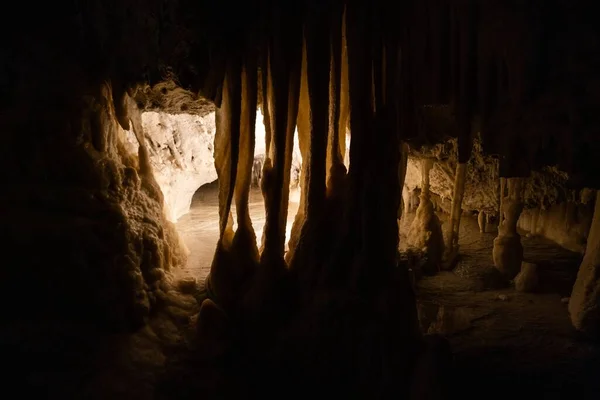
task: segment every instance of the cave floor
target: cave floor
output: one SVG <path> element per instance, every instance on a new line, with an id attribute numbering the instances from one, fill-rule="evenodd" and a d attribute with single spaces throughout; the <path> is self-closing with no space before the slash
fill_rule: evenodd
<path id="1" fill-rule="evenodd" d="M 600 366 L 600 347 L 578 337 L 571 326 L 564 298 L 569 295 L 581 257 L 543 238 L 522 236 L 526 260 L 538 264 L 541 289 L 536 294 L 518 293 L 512 287 L 491 289 L 485 274 L 492 266 L 492 245 L 495 234 L 493 227 L 481 235 L 474 217 L 463 217 L 460 234 L 461 258 L 453 271 L 422 278 L 416 288 L 421 327 L 425 332 L 442 334 L 450 340 L 454 358 L 453 370 L 449 371 L 452 394 L 464 398 L 506 399 L 517 396 L 544 399 L 600 399 L 600 381 L 596 376 Z M 11 370 L 4 378 L 21 393 L 39 394 L 38 398 L 135 399 L 184 399 L 213 398 L 205 391 L 219 381 L 211 364 L 198 357 L 194 344 L 195 321 L 198 305 L 193 296 L 171 291 L 167 300 L 167 307 L 151 319 L 147 327 L 131 335 L 92 335 L 86 330 L 53 324 L 43 329 L 39 325 L 21 328 L 13 334 L 2 332 L 0 344 Z M 177 224 L 191 251 L 191 264 L 178 275 L 202 278 L 208 271 L 217 237 L 216 192 L 209 187 L 195 196 L 192 212 Z M 263 224 L 261 195 L 257 190 L 252 193 L 255 223 Z M 401 232 L 405 232 L 414 215 L 409 214 L 402 222 Z"/>
<path id="2" fill-rule="evenodd" d="M 581 255 L 569 251 L 544 238 L 522 235 L 525 261 L 538 264 L 540 287 L 537 293 L 519 293 L 511 287 L 500 288 L 489 280 L 489 271 L 493 268 L 492 249 L 497 230 L 495 226 L 488 226 L 485 233 L 480 233 L 475 216 L 464 215 L 462 220 L 459 243 L 460 257 L 455 270 L 420 279 L 416 288 L 421 327 L 424 332 L 442 334 L 450 340 L 454 352 L 453 389 L 456 394 L 467 398 L 480 397 L 503 399 L 523 392 L 543 399 L 578 398 L 599 398 L 600 384 L 592 373 L 600 368 L 600 352 L 597 346 L 578 338 L 570 323 L 566 301 L 576 277 Z M 190 213 L 180 219 L 177 227 L 190 251 L 188 266 L 176 274 L 176 278 L 191 277 L 202 280 L 209 271 L 218 233 L 218 206 L 216 185 L 212 184 L 201 188 L 194 197 Z M 265 219 L 261 191 L 253 188 L 250 201 L 250 212 L 259 238 Z M 415 214 L 410 212 L 401 222 L 401 232 L 406 232 Z M 297 203 L 291 203 L 287 222 L 290 227 L 298 207 Z M 406 243 L 406 237 L 401 234 L 401 243 Z M 443 223 L 447 218 L 443 215 L 439 215 Z"/>
<path id="3" fill-rule="evenodd" d="M 549 240 L 539 237 L 529 237 L 522 233 L 525 260 L 538 265 L 540 286 L 536 293 L 519 293 L 512 287 L 498 289 L 486 279 L 487 273 L 493 266 L 492 255 L 493 241 L 496 236 L 496 226 L 488 227 L 485 233 L 480 233 L 475 216 L 463 217 L 460 229 L 460 258 L 453 272 L 441 272 L 433 276 L 421 278 L 416 289 L 421 327 L 424 332 L 439 333 L 450 339 L 454 355 L 453 388 L 458 396 L 470 398 L 480 397 L 504 399 L 510 396 L 529 395 L 542 399 L 600 398 L 600 385 L 595 375 L 600 368 L 600 352 L 598 346 L 578 338 L 570 323 L 566 301 L 576 277 L 582 255 L 565 250 Z M 415 214 L 409 214 L 401 223 L 401 232 L 406 232 Z M 442 221 L 446 218 L 440 215 Z"/>

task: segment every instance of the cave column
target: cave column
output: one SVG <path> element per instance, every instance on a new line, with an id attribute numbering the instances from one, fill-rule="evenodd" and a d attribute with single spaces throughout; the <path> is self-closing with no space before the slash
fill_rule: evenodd
<path id="1" fill-rule="evenodd" d="M 595 207 L 591 226 L 589 232 L 585 254 L 579 270 L 569 303 L 569 311 L 572 323 L 575 328 L 591 338 L 596 338 L 600 337 L 600 191 L 597 191 Z"/>
<path id="2" fill-rule="evenodd" d="M 508 195 L 502 198 L 501 216 L 503 214 L 504 218 L 499 227 L 498 235 L 494 241 L 493 252 L 493 259 L 495 267 L 509 279 L 513 279 L 520 271 L 523 257 L 523 249 L 520 236 L 517 232 L 517 223 L 523 208 L 523 178 L 507 178 Z"/>
<path id="3" fill-rule="evenodd" d="M 445 258 L 445 263 L 451 265 L 458 253 L 458 244 L 460 223 L 462 212 L 462 203 L 464 195 L 465 182 L 467 166 L 467 163 L 458 163 L 456 169 L 450 219 L 447 235 L 447 240 Z"/>
<path id="4" fill-rule="evenodd" d="M 430 159 L 425 159 L 421 161 L 422 184 L 421 203 L 429 201 L 431 203 L 430 194 L 430 171 L 433 167 L 433 161 Z"/>
<path id="5" fill-rule="evenodd" d="M 411 224 L 407 237 L 407 241 L 408 245 L 426 253 L 426 257 L 427 262 L 421 266 L 422 272 L 426 274 L 432 274 L 437 272 L 442 266 L 442 260 L 444 252 L 444 244 L 440 221 L 434 211 L 434 207 L 430 197 L 430 186 L 429 173 L 433 166 L 433 160 L 429 159 L 425 159 L 421 161 L 422 184 L 422 188 L 419 205 L 417 209 L 415 217 Z"/>

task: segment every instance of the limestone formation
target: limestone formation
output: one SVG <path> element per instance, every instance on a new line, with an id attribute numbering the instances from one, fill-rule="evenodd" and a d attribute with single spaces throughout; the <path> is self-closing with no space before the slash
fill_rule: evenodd
<path id="1" fill-rule="evenodd" d="M 494 241 L 493 254 L 494 266 L 509 279 L 512 279 L 519 273 L 523 256 L 523 248 L 521 242 L 521 238 L 517 231 L 517 222 L 523 208 L 522 195 L 522 178 L 508 178 L 508 196 L 504 197 L 502 203 L 502 212 L 504 219 L 499 228 L 498 235 Z"/>
<path id="2" fill-rule="evenodd" d="M 437 271 L 445 247 L 435 209 L 448 212 L 461 201 L 454 191 L 460 164 L 467 164 L 462 209 L 497 214 L 501 221 L 493 252 L 494 265 L 509 279 L 519 272 L 524 252 L 516 228 L 522 208 L 541 211 L 528 217 L 532 232 L 550 236 L 560 223 L 579 247 L 586 249 L 569 307 L 574 327 L 591 336 L 598 336 L 598 259 L 600 238 L 598 204 L 587 235 L 578 190 L 600 188 L 598 98 L 600 38 L 595 17 L 583 1 L 346 0 L 256 1 L 175 1 L 92 0 L 42 3 L 13 2 L 0 27 L 4 41 L 0 49 L 0 163 L 3 263 L 0 285 L 0 303 L 5 305 L 1 332 L 17 339 L 2 348 L 21 391 L 33 386 L 42 393 L 31 398 L 138 398 L 193 396 L 154 378 L 182 356 L 195 369 L 188 383 L 208 376 L 219 382 L 200 398 L 278 397 L 293 387 L 292 397 L 405 398 L 410 393 L 417 360 L 425 348 L 417 319 L 416 300 L 405 270 L 398 268 L 398 215 L 401 209 L 402 142 L 410 146 L 404 184 L 421 199 L 410 239 L 425 251 L 428 270 Z M 183 337 L 173 348 L 156 336 L 157 347 L 175 351 L 171 358 L 145 353 L 130 370 L 153 358 L 153 376 L 144 376 L 145 393 L 105 395 L 85 386 L 90 378 L 98 387 L 121 372 L 105 364 L 105 358 L 127 356 L 142 334 L 152 336 L 151 323 L 166 331 L 188 318 L 155 322 L 168 305 L 172 271 L 186 260 L 172 222 L 186 207 L 193 183 L 177 169 L 196 168 L 174 135 L 153 144 L 139 112 L 198 113 L 208 105 L 215 110 L 214 164 L 219 183 L 219 235 L 199 317 L 197 345 L 211 361 L 185 348 Z M 248 204 L 257 141 L 265 146 L 260 182 L 266 213 L 263 239 L 256 238 Z M 300 168 L 301 210 L 287 239 L 287 206 L 294 175 Z M 264 116 L 264 140 L 257 138 L 256 121 L 258 105 Z M 296 129 L 303 166 L 294 169 L 294 140 Z M 508 181 L 508 195 L 497 196 L 498 176 Z M 125 131 L 132 132 L 138 150 L 128 151 Z M 46 339 L 49 350 L 32 356 L 30 350 Z M 425 384 L 435 389 L 443 370 Z M 477 378 L 501 376 L 479 369 Z M 60 370 L 66 364 L 77 370 L 75 376 Z M 526 369 L 511 369 L 510 382 Z M 472 158 L 462 151 L 473 140 Z M 36 335 L 21 335 L 26 323 Z M 76 346 L 92 348 L 88 358 Z M 59 384 L 70 385 L 71 393 L 58 390 Z M 524 296 L 516 296 L 511 306 L 519 306 Z M 103 370 L 92 372 L 83 360 Z M 530 177 L 522 190 L 519 177 Z M 585 389 L 579 381 L 567 388 Z M 138 380 L 124 383 L 137 390 Z M 557 373 L 553 377 L 587 375 Z"/>
<path id="3" fill-rule="evenodd" d="M 213 151 L 215 130 L 214 112 L 204 116 L 188 114 L 169 114 L 162 112 L 149 111 L 142 113 L 142 124 L 144 132 L 144 137 L 150 153 L 150 160 L 154 174 L 164 196 L 166 217 L 174 223 L 183 215 L 189 211 L 192 198 L 198 188 L 217 179 L 217 175 L 214 165 Z M 132 132 L 127 132 L 131 151 L 137 153 L 138 144 Z"/>
<path id="4" fill-rule="evenodd" d="M 198 188 L 217 179 L 217 173 L 214 163 L 215 114 L 213 111 L 196 114 L 181 113 L 173 114 L 156 111 L 147 111 L 142 113 L 142 122 L 146 144 L 150 153 L 150 159 L 154 174 L 164 196 L 166 217 L 172 222 L 176 222 L 180 217 L 188 212 L 194 194 Z M 259 187 L 265 158 L 265 139 L 261 113 L 257 112 L 256 146 L 254 152 L 254 163 L 252 169 L 252 184 Z M 299 181 L 299 170 L 302 162 L 296 139 L 293 146 L 291 186 L 296 187 Z M 132 154 L 137 154 L 139 144 L 132 131 L 126 131 L 127 147 Z M 154 94 L 159 99 L 165 97 Z"/>
<path id="5" fill-rule="evenodd" d="M 422 163 L 423 188 L 421 193 L 419 205 L 407 236 L 409 246 L 416 248 L 423 253 L 425 262 L 421 267 L 424 273 L 432 274 L 440 270 L 444 247 L 443 236 L 439 219 L 435 213 L 430 197 L 429 188 L 429 172 L 433 165 L 432 160 L 423 160 Z"/>

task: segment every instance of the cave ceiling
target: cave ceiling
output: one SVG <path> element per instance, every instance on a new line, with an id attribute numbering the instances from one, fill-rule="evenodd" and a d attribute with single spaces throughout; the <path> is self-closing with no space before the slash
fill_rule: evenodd
<path id="1" fill-rule="evenodd" d="M 433 146 L 451 137 L 458 137 L 460 158 L 469 158 L 473 134 L 480 132 L 484 151 L 500 158 L 500 173 L 504 176 L 523 176 L 546 165 L 555 165 L 567 172 L 576 186 L 600 187 L 600 173 L 593 166 L 600 149 L 598 111 L 600 100 L 600 37 L 597 21 L 588 8 L 590 1 L 429 0 L 401 2 L 392 7 L 383 1 L 351 2 L 371 17 L 367 27 L 370 38 L 383 37 L 399 49 L 399 83 L 390 89 L 400 92 L 400 136 L 414 147 Z M 258 63 L 275 45 L 282 51 L 271 55 L 280 69 L 293 68 L 293 47 L 299 45 L 298 36 L 310 21 L 306 16 L 310 7 L 341 8 L 343 1 L 310 1 L 286 2 L 262 0 L 233 3 L 215 1 L 117 0 L 93 0 L 44 4 L 33 10 L 26 4 L 18 4 L 13 18 L 3 25 L 0 70 L 1 105 L 4 113 L 16 102 L 28 98 L 44 104 L 79 88 L 110 80 L 116 92 L 128 90 L 136 93 L 136 99 L 143 109 L 161 109 L 175 113 L 187 112 L 203 114 L 214 110 L 211 102 L 219 106 L 224 73 L 229 62 Z M 373 42 L 370 58 L 382 57 L 382 44 Z M 47 79 L 59 81 L 60 85 L 48 85 Z M 153 95 L 158 90 L 163 96 Z"/>

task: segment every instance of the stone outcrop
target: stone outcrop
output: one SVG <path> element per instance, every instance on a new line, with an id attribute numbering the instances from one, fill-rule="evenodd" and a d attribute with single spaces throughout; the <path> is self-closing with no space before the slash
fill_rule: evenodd
<path id="1" fill-rule="evenodd" d="M 198 114 L 145 111 L 142 115 L 142 123 L 147 146 L 150 154 L 150 160 L 156 180 L 159 185 L 164 197 L 166 217 L 174 223 L 189 211 L 193 195 L 198 188 L 217 179 L 217 173 L 214 162 L 215 115 L 213 111 Z M 253 185 L 258 186 L 261 177 L 266 155 L 264 126 L 262 122 L 262 114 L 257 111 L 256 140 L 252 178 Z M 294 143 L 290 181 L 291 187 L 298 187 L 302 160 L 296 139 Z M 173 98 L 170 102 L 164 98 L 174 94 L 160 96 L 155 90 L 151 92 L 152 104 L 166 104 L 167 111 L 176 109 Z M 137 154 L 139 144 L 132 131 L 126 131 L 127 147 L 131 154 Z M 182 104 L 190 104 L 191 98 L 182 91 Z M 190 107 L 191 111 L 201 111 L 205 109 L 192 102 Z"/>

